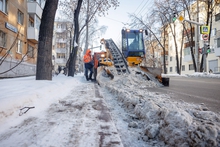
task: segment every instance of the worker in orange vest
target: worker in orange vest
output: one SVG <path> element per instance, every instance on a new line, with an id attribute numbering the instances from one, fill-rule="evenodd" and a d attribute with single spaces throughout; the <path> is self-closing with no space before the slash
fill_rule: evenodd
<path id="1" fill-rule="evenodd" d="M 93 68 L 94 64 L 92 58 L 91 51 L 92 50 L 88 49 L 85 54 L 83 60 L 84 60 L 85 72 L 86 80 L 88 81 L 89 80 L 93 81 L 92 76 L 93 72 Z M 90 71 L 89 76 L 88 75 L 88 71 Z"/>

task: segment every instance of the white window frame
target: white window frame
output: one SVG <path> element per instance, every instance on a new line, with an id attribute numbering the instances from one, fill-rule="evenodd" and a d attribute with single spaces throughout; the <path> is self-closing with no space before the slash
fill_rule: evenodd
<path id="1" fill-rule="evenodd" d="M 220 37 L 216 39 L 216 44 L 217 48 L 220 48 Z"/>
<path id="2" fill-rule="evenodd" d="M 7 36 L 5 35 L 8 35 L 4 32 L 0 30 L 0 47 L 6 48 Z"/>
<path id="3" fill-rule="evenodd" d="M 24 13 L 22 11 L 18 10 L 17 15 L 17 22 L 22 25 L 23 25 L 24 19 Z"/>
<path id="4" fill-rule="evenodd" d="M 18 40 L 17 43 L 17 48 L 16 52 L 20 54 L 22 54 L 22 45 L 23 45 L 21 40 Z"/>
<path id="5" fill-rule="evenodd" d="M 30 27 L 34 27 L 34 20 L 30 18 L 29 17 L 29 21 L 28 26 Z"/>
<path id="6" fill-rule="evenodd" d="M 182 65 L 182 71 L 185 71 L 185 65 Z"/>
<path id="7" fill-rule="evenodd" d="M 40 18 L 37 16 L 35 16 L 35 29 L 36 27 L 39 31 L 40 30 L 40 26 L 41 22 Z"/>
<path id="8" fill-rule="evenodd" d="M 60 59 L 65 59 L 65 53 L 57 53 L 57 58 Z"/>
<path id="9" fill-rule="evenodd" d="M 186 47 L 188 48 L 184 48 L 184 56 L 185 56 L 191 55 L 190 47 Z"/>
<path id="10" fill-rule="evenodd" d="M 8 13 L 7 10 L 7 4 L 8 6 L 7 2 L 8 4 L 8 0 L 0 0 L 0 11 L 1 11 L 7 14 Z"/>
<path id="11" fill-rule="evenodd" d="M 193 64 L 189 64 L 189 70 L 194 70 L 194 68 Z"/>

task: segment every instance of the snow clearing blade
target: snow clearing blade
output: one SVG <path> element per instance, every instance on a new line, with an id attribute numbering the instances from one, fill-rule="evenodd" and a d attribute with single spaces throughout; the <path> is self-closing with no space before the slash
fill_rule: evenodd
<path id="1" fill-rule="evenodd" d="M 110 81 L 114 79 L 114 73 L 115 73 L 117 72 L 113 70 L 115 70 L 114 67 L 108 67 L 108 68 L 103 66 L 99 66 L 96 70 L 96 75 L 95 79 L 96 77 L 96 82 L 100 85 L 101 80 L 103 84 L 103 81 Z"/>
<path id="2" fill-rule="evenodd" d="M 115 77 L 114 76 L 110 71 L 109 69 L 104 68 L 104 70 L 108 76 L 109 78 L 110 76 L 111 80 Z"/>
<path id="3" fill-rule="evenodd" d="M 160 82 L 161 85 L 162 81 L 162 75 L 161 77 L 162 69 L 160 68 L 156 68 L 150 67 L 138 66 L 137 69 L 143 73 L 141 74 L 145 74 L 148 78 L 148 79 L 156 82 Z"/>

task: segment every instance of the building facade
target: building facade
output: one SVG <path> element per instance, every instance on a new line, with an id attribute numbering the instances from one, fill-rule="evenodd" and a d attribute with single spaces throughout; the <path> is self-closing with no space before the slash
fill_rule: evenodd
<path id="1" fill-rule="evenodd" d="M 73 33 L 72 24 L 70 21 L 61 19 L 56 19 L 54 23 L 54 29 L 53 42 L 53 46 L 54 68 L 54 69 L 57 73 L 60 66 L 61 69 L 63 69 L 65 68 L 70 55 L 70 53 L 72 46 L 72 39 Z"/>
<path id="2" fill-rule="evenodd" d="M 53 44 L 53 56 L 54 58 L 53 63 L 55 72 L 58 72 L 59 67 L 61 67 L 61 69 L 66 69 L 68 65 L 70 53 L 72 52 L 73 46 L 73 40 L 74 30 L 71 22 L 68 20 L 57 18 L 54 23 L 54 27 Z M 78 50 L 77 55 L 75 67 L 76 72 L 81 72 L 83 71 L 82 62 L 83 64 L 82 57 L 82 49 L 75 41 L 74 45 L 77 46 L 78 46 Z"/>
<path id="3" fill-rule="evenodd" d="M 182 23 L 179 21 L 175 21 L 175 22 L 171 24 L 172 28 L 176 30 L 175 34 L 176 44 L 175 46 L 174 38 L 171 31 L 170 27 L 166 26 L 166 46 L 165 44 L 166 51 L 166 55 L 167 73 L 170 74 L 176 74 L 177 72 L 177 61 L 176 59 L 178 55 L 179 61 L 179 65 L 181 64 L 180 70 L 181 74 L 191 74 L 195 72 L 193 64 L 192 56 L 191 47 L 193 48 L 193 53 L 195 56 L 195 60 L 197 64 L 197 58 L 195 54 L 195 34 L 197 33 L 195 24 L 192 24 L 192 27 L 189 27 L 189 23 L 185 22 L 185 24 L 186 30 L 183 30 Z M 220 13 L 219 4 L 217 4 L 213 10 L 212 25 L 211 33 L 210 38 L 210 51 L 207 55 L 203 63 L 205 68 L 203 71 L 209 72 L 210 71 L 216 73 L 220 72 Z M 199 2 L 199 20 L 200 24 L 201 22 L 205 24 L 207 17 L 206 12 L 207 14 L 207 5 L 203 2 Z M 191 18 L 194 22 L 197 18 L 196 3 L 195 3 L 191 5 Z M 203 48 L 207 43 L 208 42 L 203 39 L 202 34 L 199 34 L 199 49 Z M 202 54 L 198 51 L 199 61 L 201 65 L 201 62 Z M 184 16 L 186 20 L 190 18 L 188 16 Z M 191 34 L 192 32 L 193 41 L 191 41 Z M 182 32 L 184 36 L 182 37 Z M 188 35 L 189 37 L 186 36 Z M 177 53 L 176 51 L 177 48 Z"/>
<path id="4" fill-rule="evenodd" d="M 35 75 L 36 71 L 36 65 L 37 49 L 39 29 L 44 5 L 45 5 L 45 0 L 0 0 L 0 77 L 15 77 L 31 75 Z"/>

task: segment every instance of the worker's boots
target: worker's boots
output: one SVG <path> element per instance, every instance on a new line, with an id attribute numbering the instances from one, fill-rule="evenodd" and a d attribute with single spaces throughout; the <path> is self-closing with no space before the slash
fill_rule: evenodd
<path id="1" fill-rule="evenodd" d="M 94 81 L 94 79 L 92 79 L 92 74 L 90 74 L 88 80 Z"/>
<path id="2" fill-rule="evenodd" d="M 85 75 L 87 82 L 89 80 L 88 75 Z"/>

